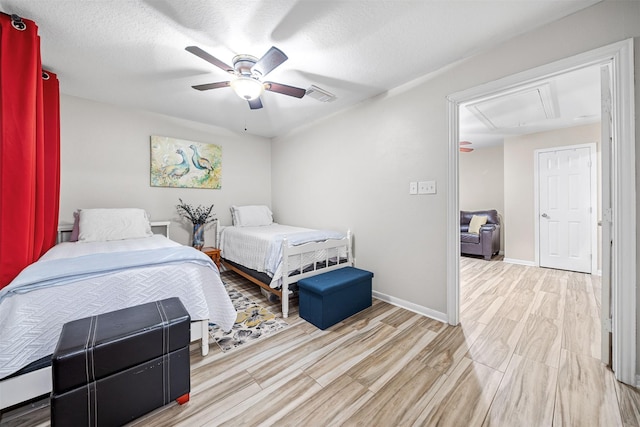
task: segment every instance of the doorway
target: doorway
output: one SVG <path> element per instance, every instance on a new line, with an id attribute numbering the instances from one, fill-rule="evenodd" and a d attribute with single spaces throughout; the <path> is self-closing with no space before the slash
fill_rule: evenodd
<path id="1" fill-rule="evenodd" d="M 609 151 L 609 142 L 611 147 L 610 173 L 603 177 L 603 186 L 610 186 L 612 203 L 611 222 L 611 302 L 613 315 L 611 325 L 613 341 L 612 352 L 612 367 L 617 379 L 625 383 L 635 385 L 636 345 L 635 319 L 636 311 L 636 259 L 635 152 L 633 58 L 633 40 L 630 39 L 480 86 L 449 96 L 449 147 L 448 230 L 447 236 L 448 250 L 447 275 L 448 279 L 448 292 L 447 307 L 449 324 L 457 325 L 459 321 L 460 292 L 459 259 L 459 225 L 456 220 L 459 215 L 458 161 L 459 145 L 459 108 L 461 104 L 477 100 L 488 99 L 498 93 L 530 84 L 577 69 L 593 65 L 606 65 L 612 70 L 611 89 L 612 104 L 611 125 L 613 140 L 604 142 L 603 151 Z M 603 319 L 603 332 L 607 327 L 607 319 Z"/>

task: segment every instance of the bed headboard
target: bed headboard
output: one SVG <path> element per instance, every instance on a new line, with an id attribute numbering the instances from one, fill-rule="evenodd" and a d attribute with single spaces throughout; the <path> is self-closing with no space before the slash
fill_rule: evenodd
<path id="1" fill-rule="evenodd" d="M 150 223 L 152 232 L 155 234 L 159 234 L 163 235 L 168 238 L 170 238 L 170 233 L 169 235 L 171 221 L 151 221 Z M 73 223 L 63 223 L 58 225 L 58 230 L 57 243 L 69 241 L 73 227 Z"/>

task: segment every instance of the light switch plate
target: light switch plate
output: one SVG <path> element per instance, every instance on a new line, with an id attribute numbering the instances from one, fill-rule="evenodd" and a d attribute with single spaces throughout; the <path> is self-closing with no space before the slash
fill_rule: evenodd
<path id="1" fill-rule="evenodd" d="M 418 184 L 418 194 L 436 194 L 436 181 L 420 181 Z"/>
<path id="2" fill-rule="evenodd" d="M 410 182 L 409 185 L 409 194 L 413 195 L 418 194 L 418 183 L 416 182 Z"/>

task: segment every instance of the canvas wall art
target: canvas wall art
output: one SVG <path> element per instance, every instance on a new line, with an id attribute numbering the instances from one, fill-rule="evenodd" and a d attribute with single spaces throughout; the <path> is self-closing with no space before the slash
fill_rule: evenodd
<path id="1" fill-rule="evenodd" d="M 222 147 L 218 145 L 191 141 L 161 136 L 151 136 L 151 165 L 150 172 L 151 186 L 162 187 L 202 188 L 221 189 L 222 155 Z"/>

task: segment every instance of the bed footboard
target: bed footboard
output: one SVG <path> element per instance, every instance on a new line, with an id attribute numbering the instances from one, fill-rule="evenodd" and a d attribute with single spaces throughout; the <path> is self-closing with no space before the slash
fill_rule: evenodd
<path id="1" fill-rule="evenodd" d="M 352 236 L 349 229 L 345 238 L 338 240 L 333 239 L 320 242 L 313 242 L 295 246 L 289 246 L 286 238 L 283 239 L 282 246 L 282 258 L 283 271 L 281 292 L 282 312 L 283 318 L 287 318 L 289 311 L 289 285 L 302 279 L 349 266 L 354 266 L 352 251 Z M 303 261 L 306 258 L 310 258 L 315 261 L 309 265 Z M 321 256 L 316 256 L 316 254 L 324 254 Z M 297 266 L 295 268 L 291 267 L 293 265 Z M 294 274 L 290 275 L 293 270 Z"/>
<path id="2" fill-rule="evenodd" d="M 52 380 L 51 367 L 49 366 L 25 374 L 0 381 L 0 410 L 7 408 L 43 395 L 49 394 L 52 389 Z"/>

